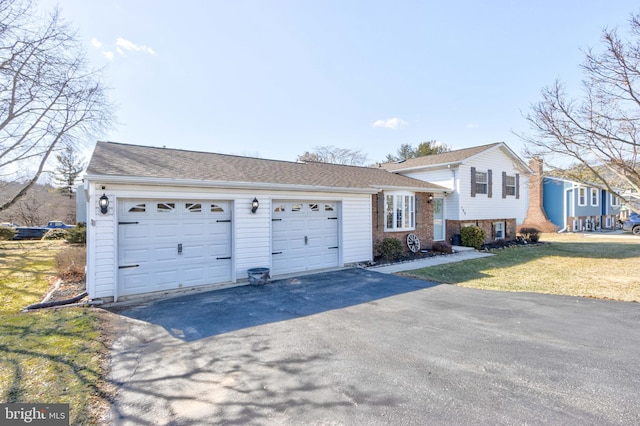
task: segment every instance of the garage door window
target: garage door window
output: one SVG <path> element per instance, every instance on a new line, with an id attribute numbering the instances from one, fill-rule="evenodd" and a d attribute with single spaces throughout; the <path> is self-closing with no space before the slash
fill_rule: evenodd
<path id="1" fill-rule="evenodd" d="M 146 211 L 146 204 L 137 204 L 129 209 L 128 212 L 131 213 L 145 213 Z"/>
<path id="2" fill-rule="evenodd" d="M 298 212 L 302 211 L 303 207 L 303 204 L 299 203 L 295 204 L 292 204 L 291 209 L 292 212 Z"/>
<path id="3" fill-rule="evenodd" d="M 175 203 L 157 203 L 157 212 L 160 213 L 171 213 L 175 211 Z"/>
<path id="4" fill-rule="evenodd" d="M 215 204 L 211 204 L 211 207 L 210 212 L 215 213 L 219 213 L 224 212 L 224 208 L 220 206 Z"/>
<path id="5" fill-rule="evenodd" d="M 199 203 L 186 203 L 185 205 L 185 209 L 189 214 L 202 213 L 202 205 Z"/>
<path id="6" fill-rule="evenodd" d="M 332 204 L 325 204 L 325 211 L 330 212 L 336 211 L 335 210 L 335 206 Z"/>

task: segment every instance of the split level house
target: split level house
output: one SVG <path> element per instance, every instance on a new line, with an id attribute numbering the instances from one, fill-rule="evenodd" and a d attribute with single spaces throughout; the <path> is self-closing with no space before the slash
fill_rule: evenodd
<path id="1" fill-rule="evenodd" d="M 434 200 L 441 199 L 451 191 L 449 187 L 375 168 L 316 163 L 291 162 L 105 142 L 98 142 L 90 160 L 84 180 L 87 226 L 87 290 L 90 298 L 108 300 L 139 294 L 202 286 L 214 288 L 246 283 L 249 268 L 269 268 L 273 278 L 309 271 L 317 271 L 372 261 L 375 242 L 386 236 L 394 236 L 405 241 L 408 234 L 416 235 L 426 248 L 434 239 L 434 229 L 442 224 L 442 209 L 434 216 Z"/>
<path id="2" fill-rule="evenodd" d="M 389 236 L 401 240 L 408 252 L 408 242 L 418 240 L 423 248 L 429 248 L 435 240 L 452 242 L 463 226 L 482 226 L 487 232 L 487 241 L 515 238 L 516 226 L 523 220 L 527 210 L 529 167 L 504 142 L 449 152 L 376 167 L 361 167 L 309 162 L 292 162 L 106 142 L 98 142 L 88 165 L 83 187 L 87 224 L 87 291 L 92 299 L 115 300 L 132 295 L 205 286 L 213 288 L 246 283 L 249 269 L 268 268 L 273 278 L 370 262 L 376 257 L 376 244 Z"/>
<path id="3" fill-rule="evenodd" d="M 415 158 L 395 163 L 380 164 L 380 167 L 391 172 L 445 187 L 446 191 L 433 199 L 435 222 L 434 239 L 452 241 L 463 226 L 477 226 L 486 230 L 486 243 L 499 239 L 515 240 L 517 226 L 523 222 L 527 214 L 529 177 L 532 171 L 527 164 L 504 143 L 495 143 L 486 145 Z"/>

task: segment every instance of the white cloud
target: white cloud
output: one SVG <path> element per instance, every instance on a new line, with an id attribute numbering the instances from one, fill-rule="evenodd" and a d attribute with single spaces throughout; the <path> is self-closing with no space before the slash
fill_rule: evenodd
<path id="1" fill-rule="evenodd" d="M 116 47 L 116 49 L 117 53 L 121 55 L 122 57 L 125 53 L 124 50 L 122 48 L 118 47 Z"/>
<path id="2" fill-rule="evenodd" d="M 113 60 L 114 55 L 112 51 L 103 51 L 102 53 L 104 57 L 110 61 Z"/>
<path id="3" fill-rule="evenodd" d="M 116 41 L 116 47 L 129 51 L 134 51 L 147 53 L 155 56 L 155 52 L 152 48 L 142 45 L 138 45 L 129 40 L 125 39 L 119 36 Z"/>
<path id="4" fill-rule="evenodd" d="M 378 127 L 392 129 L 394 130 L 404 126 L 408 125 L 408 123 L 400 118 L 396 117 L 384 120 L 382 119 L 377 120 L 372 123 L 372 127 Z"/>
<path id="5" fill-rule="evenodd" d="M 103 45 L 100 41 L 95 38 L 92 38 L 91 42 L 92 46 L 99 49 Z"/>

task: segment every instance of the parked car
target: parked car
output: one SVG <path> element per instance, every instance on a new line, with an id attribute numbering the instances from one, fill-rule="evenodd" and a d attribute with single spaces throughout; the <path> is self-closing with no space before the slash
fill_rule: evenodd
<path id="1" fill-rule="evenodd" d="M 46 224 L 46 228 L 53 229 L 67 229 L 74 228 L 74 225 L 68 225 L 61 221 L 49 221 L 47 225 Z"/>
<path id="2" fill-rule="evenodd" d="M 623 224 L 623 230 L 632 232 L 632 233 L 636 235 L 640 235 L 640 214 L 636 213 L 631 213 L 628 219 L 629 220 L 624 221 Z"/>
<path id="3" fill-rule="evenodd" d="M 74 225 L 68 225 L 61 221 L 49 221 L 46 226 L 42 227 L 16 227 L 17 233 L 13 240 L 36 239 L 42 239 L 45 233 L 51 229 L 65 229 L 74 228 Z"/>

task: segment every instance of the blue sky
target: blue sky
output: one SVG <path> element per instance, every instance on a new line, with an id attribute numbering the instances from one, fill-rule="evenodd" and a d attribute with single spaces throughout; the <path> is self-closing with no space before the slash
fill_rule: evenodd
<path id="1" fill-rule="evenodd" d="M 529 129 L 523 116 L 539 98 L 540 90 L 558 78 L 566 82 L 570 90 L 579 92 L 582 49 L 598 47 L 603 27 L 626 29 L 630 13 L 640 11 L 637 1 L 443 1 L 255 0 L 213 1 L 61 0 L 62 15 L 76 27 L 94 68 L 105 67 L 104 76 L 120 123 L 100 140 L 290 160 L 317 146 L 332 145 L 366 152 L 371 163 L 380 161 L 404 143 L 416 144 L 433 138 L 455 149 L 502 141 L 520 153 L 523 145 L 513 133 Z M 57 4 L 52 0 L 39 0 L 43 9 Z"/>

